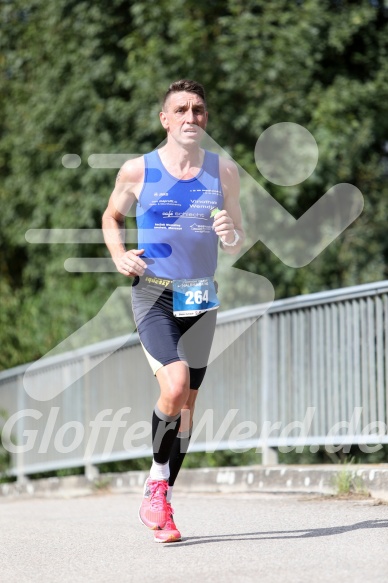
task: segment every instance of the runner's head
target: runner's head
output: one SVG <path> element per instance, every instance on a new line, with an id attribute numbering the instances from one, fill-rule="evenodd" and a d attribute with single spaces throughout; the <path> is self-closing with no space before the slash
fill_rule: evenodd
<path id="1" fill-rule="evenodd" d="M 165 110 L 170 96 L 175 93 L 184 92 L 193 93 L 200 97 L 204 104 L 206 109 L 206 100 L 204 87 L 199 83 L 193 80 L 187 79 L 183 79 L 171 83 L 167 91 L 164 96 L 162 105 L 162 109 Z"/>
<path id="2" fill-rule="evenodd" d="M 204 89 L 202 85 L 192 80 L 180 80 L 171 84 L 164 98 L 163 108 L 159 115 L 161 123 L 167 133 L 168 139 L 174 141 L 181 146 L 185 148 L 198 147 L 207 124 L 208 116 L 206 105 Z"/>

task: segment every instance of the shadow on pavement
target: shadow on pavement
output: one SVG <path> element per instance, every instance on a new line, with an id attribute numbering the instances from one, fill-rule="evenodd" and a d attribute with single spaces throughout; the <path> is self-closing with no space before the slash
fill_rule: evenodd
<path id="1" fill-rule="evenodd" d="M 388 528 L 388 519 L 379 519 L 360 522 L 351 525 L 299 530 L 277 531 L 268 531 L 219 535 L 196 537 L 190 537 L 184 538 L 181 542 L 165 545 L 169 547 L 173 547 L 195 545 L 208 543 L 234 541 L 244 541 L 276 539 L 294 539 L 330 536 L 346 533 L 361 529 Z"/>

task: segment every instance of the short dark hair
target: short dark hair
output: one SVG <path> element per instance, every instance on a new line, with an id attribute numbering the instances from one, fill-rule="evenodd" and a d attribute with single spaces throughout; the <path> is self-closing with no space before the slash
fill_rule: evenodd
<path id="1" fill-rule="evenodd" d="M 193 80 L 187 79 L 183 79 L 171 83 L 163 99 L 162 106 L 164 107 L 169 96 L 173 93 L 182 92 L 186 91 L 187 92 L 194 93 L 200 97 L 203 101 L 206 108 L 206 104 L 205 91 L 203 85 Z"/>

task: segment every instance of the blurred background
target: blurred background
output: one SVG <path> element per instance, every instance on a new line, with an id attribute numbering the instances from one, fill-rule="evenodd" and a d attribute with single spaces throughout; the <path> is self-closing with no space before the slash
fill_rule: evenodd
<path id="1" fill-rule="evenodd" d="M 0 354 L 0 370 L 40 358 L 93 318 L 102 309 L 117 287 L 132 284 L 117 273 L 70 273 L 63 267 L 67 257 L 109 258 L 103 243 L 35 245 L 27 242 L 25 235 L 29 229 L 100 229 L 102 215 L 114 184 L 117 168 L 92 168 L 87 161 L 92 154 L 142 154 L 158 146 L 165 137 L 158 119 L 161 98 L 172 81 L 189 77 L 205 84 L 210 114 L 207 131 L 213 140 L 297 219 L 337 182 L 351 182 L 362 191 L 366 205 L 360 217 L 308 266 L 297 269 L 288 267 L 260 241 L 238 261 L 241 268 L 266 277 L 274 285 L 276 299 L 386 279 L 388 271 L 388 243 L 386 222 L 388 195 L 388 0 L 270 0 L 162 0 L 158 2 L 121 0 L 0 0 Z M 308 129 L 319 144 L 319 162 L 312 176 L 297 186 L 281 187 L 267 182 L 256 167 L 254 155 L 256 141 L 265 129 L 278 122 L 294 122 Z M 128 333 L 128 321 L 116 317 L 114 309 L 104 324 L 103 338 Z M 65 167 L 61 161 L 68 154 L 75 154 L 73 168 Z M 102 339 L 99 327 L 85 339 L 89 343 Z M 127 228 L 134 228 L 133 219 L 128 219 Z"/>
<path id="2" fill-rule="evenodd" d="M 239 262 L 239 266 L 270 279 L 278 298 L 386 279 L 388 245 L 386 223 L 388 192 L 388 1 L 349 1 L 341 0 L 307 1 L 170 0 L 152 1 L 104 0 L 1 0 L 0 5 L 0 249 L 0 280 L 1 300 L 0 323 L 0 369 L 4 369 L 39 358 L 96 315 L 119 285 L 126 283 L 118 273 L 70 273 L 63 268 L 67 257 L 109 257 L 104 244 L 33 245 L 25 240 L 28 229 L 100 229 L 102 214 L 115 181 L 116 169 L 93 168 L 87 163 L 90 154 L 145 153 L 158 145 L 165 137 L 158 119 L 161 98 L 171 81 L 186 77 L 196 79 L 206 86 L 210 115 L 207 133 L 297 219 L 333 185 L 344 181 L 358 186 L 365 198 L 364 212 L 337 240 L 305 268 L 289 268 L 259 241 Z M 320 157 L 315 171 L 310 178 L 298 186 L 280 187 L 267 182 L 255 166 L 254 149 L 258 137 L 270 125 L 286 121 L 301 124 L 316 138 Z M 111 331 L 108 322 L 104 337 L 127 333 L 127 323 L 116 322 Z M 69 153 L 79 155 L 79 166 L 65 169 L 61 159 Z"/>

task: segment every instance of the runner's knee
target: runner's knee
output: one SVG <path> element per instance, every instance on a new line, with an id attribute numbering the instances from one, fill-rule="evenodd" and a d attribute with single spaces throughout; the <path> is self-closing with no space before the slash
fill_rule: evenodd
<path id="1" fill-rule="evenodd" d="M 176 406 L 183 408 L 187 400 L 189 393 L 189 389 L 187 383 L 183 383 L 178 381 L 172 381 L 169 385 L 162 390 L 162 398 L 167 401 Z"/>

